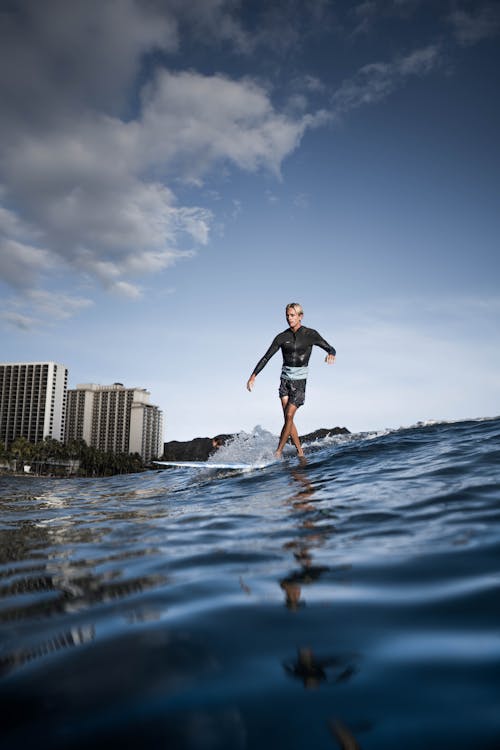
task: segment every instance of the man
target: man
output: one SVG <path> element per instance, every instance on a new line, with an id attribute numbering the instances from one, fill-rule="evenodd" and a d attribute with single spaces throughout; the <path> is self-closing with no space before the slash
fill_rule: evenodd
<path id="1" fill-rule="evenodd" d="M 255 367 L 247 383 L 247 389 L 251 392 L 257 375 L 264 367 L 272 356 L 281 348 L 283 357 L 283 365 L 281 373 L 279 392 L 284 415 L 284 425 L 282 429 L 276 455 L 279 459 L 290 436 L 300 458 L 304 455 L 296 427 L 294 423 L 294 416 L 298 408 L 304 403 L 308 364 L 313 345 L 319 346 L 328 353 L 324 360 L 329 364 L 333 364 L 336 354 L 335 349 L 322 338 L 318 332 L 302 325 L 303 309 L 299 303 L 291 303 L 286 306 L 286 317 L 289 328 L 276 336 L 268 350 Z"/>

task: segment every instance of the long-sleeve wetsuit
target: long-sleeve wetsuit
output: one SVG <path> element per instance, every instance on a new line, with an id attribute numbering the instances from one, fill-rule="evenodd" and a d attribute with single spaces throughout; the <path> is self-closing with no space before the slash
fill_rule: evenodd
<path id="1" fill-rule="evenodd" d="M 307 377 L 307 368 L 313 345 L 319 346 L 329 354 L 335 356 L 337 351 L 315 330 L 301 325 L 294 334 L 290 327 L 276 336 L 268 350 L 256 365 L 252 375 L 256 375 L 262 370 L 273 355 L 281 348 L 283 357 L 283 368 L 282 375 L 292 379 L 299 377 L 303 378 Z"/>

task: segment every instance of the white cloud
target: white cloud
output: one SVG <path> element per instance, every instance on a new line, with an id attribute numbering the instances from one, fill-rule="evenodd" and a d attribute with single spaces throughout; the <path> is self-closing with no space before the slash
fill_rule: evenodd
<path id="1" fill-rule="evenodd" d="M 44 290 L 30 290 L 27 294 L 27 298 L 38 313 L 52 319 L 56 319 L 60 320 L 69 318 L 79 311 L 93 305 L 92 300 L 80 297 L 72 297 L 66 294 L 52 292 Z"/>
<path id="2" fill-rule="evenodd" d="M 110 286 L 111 291 L 115 292 L 130 299 L 136 299 L 140 298 L 142 293 L 139 287 L 135 285 L 125 281 L 117 281 Z"/>
<path id="3" fill-rule="evenodd" d="M 333 97 L 333 107 L 335 114 L 340 115 L 362 106 L 379 102 L 386 98 L 395 90 L 403 85 L 409 76 L 420 76 L 428 74 L 440 64 L 440 48 L 435 44 L 424 48 L 416 50 L 408 55 L 397 59 L 391 62 L 378 62 L 363 66 L 353 78 L 345 80 Z"/>
<path id="4" fill-rule="evenodd" d="M 33 285 L 37 280 L 40 273 L 50 270 L 54 265 L 53 256 L 45 249 L 19 242 L 14 239 L 0 237 L 0 271 L 1 279 L 15 288 L 24 288 Z"/>
<path id="5" fill-rule="evenodd" d="M 300 47 L 305 37 L 319 28 L 323 29 L 331 22 L 332 10 L 330 0 L 303 0 L 299 3 L 294 0 L 282 0 L 272 3 L 253 4 L 251 9 L 254 22 L 245 26 L 241 18 L 242 1 L 238 0 L 183 0 L 178 7 L 183 19 L 190 24 L 199 44 L 215 41 L 229 44 L 241 55 L 255 54 L 262 49 L 278 57 Z"/>
<path id="6" fill-rule="evenodd" d="M 20 213 L 3 210 L 7 258 L 0 272 L 7 283 L 36 283 L 40 270 L 60 263 L 89 275 L 109 288 L 125 290 L 130 297 L 138 294 L 129 277 L 157 272 L 194 253 L 192 248 L 180 249 L 185 240 L 196 246 L 208 243 L 212 213 L 203 207 L 178 205 L 174 192 L 159 179 L 178 177 L 198 181 L 218 163 L 228 163 L 250 172 L 266 168 L 278 176 L 283 159 L 297 147 L 305 130 L 321 121 L 323 114 L 290 117 L 276 111 L 265 88 L 250 80 L 233 81 L 223 76 L 204 76 L 193 72 L 173 74 L 163 69 L 143 92 L 141 113 L 136 120 L 127 123 L 115 117 L 88 111 L 85 117 L 62 123 L 49 132 L 28 133 L 3 152 L 5 195 Z M 27 233 L 32 225 L 44 250 L 17 243 L 8 235 Z"/>
<path id="7" fill-rule="evenodd" d="M 116 0 L 112 2 L 97 0 L 72 1 L 62 0 L 16 0 L 12 7 L 3 9 L 0 30 L 0 47 L 3 59 L 11 62 L 0 66 L 0 88 L 2 92 L 4 122 L 21 124 L 23 129 L 38 130 L 55 127 L 62 117 L 81 116 L 90 107 L 116 113 L 125 105 L 144 53 L 156 49 L 175 52 L 178 43 L 177 24 L 167 6 L 135 0 Z M 9 130 L 9 136 L 15 137 L 15 131 Z"/>
<path id="8" fill-rule="evenodd" d="M 0 319 L 10 327 L 26 331 L 32 330 L 45 324 L 70 318 L 82 310 L 93 305 L 93 300 L 79 296 L 72 296 L 61 292 L 37 289 L 23 289 L 17 297 L 13 297 L 2 300 L 3 309 L 0 313 Z M 23 312 L 18 311 L 22 308 Z"/>
<path id="9" fill-rule="evenodd" d="M 307 17 L 309 25 L 324 20 L 329 11 L 325 0 L 311 0 L 299 7 L 289 2 L 261 11 L 262 29 L 244 31 L 238 0 L 118 0 L 114 2 L 50 0 L 43 4 L 30 0 L 17 0 L 14 12 L 5 12 L 0 37 L 3 58 L 17 61 L 15 66 L 0 66 L 0 87 L 5 115 L 0 126 L 0 155 L 4 184 L 0 192 L 0 279 L 17 289 L 45 286 L 48 272 L 71 272 L 74 278 L 94 282 L 134 299 L 142 293 L 137 278 L 164 270 L 208 243 L 214 216 L 203 206 L 180 204 L 176 194 L 179 184 L 201 185 L 213 169 L 266 170 L 279 179 L 283 161 L 297 149 L 306 131 L 332 120 L 332 112 L 311 109 L 308 98 L 325 92 L 323 82 L 311 75 L 296 77 L 292 109 L 278 109 L 270 87 L 248 77 L 236 79 L 223 74 L 204 75 L 193 70 L 176 72 L 167 69 L 168 55 L 178 51 L 186 26 L 192 33 L 229 41 L 241 52 L 275 41 L 282 21 L 284 45 L 300 44 L 299 20 Z M 333 116 L 385 97 L 410 76 L 428 73 L 439 61 L 438 47 L 429 47 L 392 62 L 364 66 L 354 78 L 346 81 L 333 97 Z M 160 51 L 153 77 L 137 91 L 140 72 L 148 79 L 145 55 Z M 371 12 L 371 3 L 363 3 L 358 13 Z M 136 109 L 128 109 L 135 95 Z"/>
<path id="10" fill-rule="evenodd" d="M 24 237 L 29 233 L 26 228 L 24 228 L 22 223 L 17 215 L 0 204 L 0 233 L 5 236 L 20 238 Z M 4 199 L 5 191 L 0 185 L 0 201 L 3 197 Z"/>
<path id="11" fill-rule="evenodd" d="M 372 33 L 380 23 L 395 19 L 401 21 L 408 21 L 413 14 L 423 5 L 429 0 L 364 0 L 356 5 L 350 10 L 349 14 L 355 25 L 352 34 L 353 37 L 360 34 L 365 34 Z"/>
<path id="12" fill-rule="evenodd" d="M 500 7 L 498 4 L 489 3 L 477 8 L 471 13 L 461 9 L 456 9 L 449 15 L 449 21 L 453 28 L 454 34 L 459 44 L 466 46 L 475 44 L 485 39 L 497 36 L 500 32 Z"/>
<path id="13" fill-rule="evenodd" d="M 308 74 L 300 77 L 295 78 L 292 83 L 295 87 L 302 91 L 306 91 L 312 93 L 323 93 L 326 89 L 325 84 L 316 76 Z"/>
<path id="14" fill-rule="evenodd" d="M 222 75 L 206 76 L 192 72 L 172 73 L 163 69 L 143 93 L 143 112 L 137 134 L 142 143 L 142 150 L 150 163 L 171 164 L 187 178 L 199 178 L 218 161 L 227 160 L 242 169 L 250 171 L 266 168 L 278 174 L 283 160 L 297 147 L 304 132 L 322 117 L 321 113 L 294 118 L 281 114 L 274 109 L 268 91 L 250 79 L 234 80 Z"/>
<path id="15" fill-rule="evenodd" d="M 24 331 L 29 331 L 37 326 L 38 320 L 32 317 L 12 311 L 8 311 L 0 313 L 0 319 L 4 321 L 9 327 Z"/>
<path id="16" fill-rule="evenodd" d="M 239 0 L 182 0 L 175 6 L 181 20 L 190 25 L 199 43 L 209 43 L 215 40 L 230 43 L 235 49 L 244 54 L 250 53 L 253 49 L 255 44 L 255 38 L 243 28 L 236 15 L 240 5 Z"/>
<path id="17" fill-rule="evenodd" d="M 206 209 L 179 206 L 173 193 L 166 186 L 142 173 L 146 165 L 135 138 L 137 130 L 120 116 L 129 101 L 144 54 L 157 49 L 174 53 L 178 44 L 178 27 L 174 16 L 175 2 L 163 3 L 121 0 L 106 4 L 95 0 L 68 3 L 63 0 L 48 0 L 42 5 L 31 0 L 19 0 L 1 15 L 0 44 L 3 59 L 16 63 L 0 66 L 0 88 L 2 99 L 2 117 L 0 123 L 0 153 L 4 183 L 0 192 L 0 279 L 15 288 L 35 288 L 43 282 L 47 272 L 65 269 L 84 273 L 110 287 L 117 284 L 125 274 L 136 275 L 160 270 L 191 253 L 177 249 L 183 235 L 198 243 L 207 243 L 211 214 Z M 133 296 L 133 284 L 124 281 L 121 289 Z"/>
<path id="18" fill-rule="evenodd" d="M 287 104 L 288 111 L 300 113 L 306 111 L 309 105 L 308 100 L 303 94 L 296 93 L 289 97 Z"/>
<path id="19" fill-rule="evenodd" d="M 376 17 L 378 12 L 377 4 L 372 0 L 365 0 L 354 8 L 354 14 L 358 22 L 353 34 L 366 33 L 371 30 L 372 24 Z"/>
<path id="20" fill-rule="evenodd" d="M 9 200 L 20 208 L 19 214 L 4 210 L 4 231 L 10 235 L 28 233 L 28 227 L 35 225 L 42 244 L 51 250 L 43 250 L 5 238 L 1 276 L 9 283 L 34 282 L 37 271 L 61 261 L 86 272 L 105 282 L 123 273 L 144 273 L 161 270 L 186 254 L 176 249 L 179 238 L 184 234 L 197 243 L 207 243 L 211 213 L 205 209 L 177 206 L 175 196 L 165 185 L 140 178 L 141 156 L 133 139 L 129 139 L 127 126 L 117 121 L 97 117 L 68 133 L 52 134 L 36 139 L 31 135 L 4 156 L 4 175 L 9 188 Z"/>

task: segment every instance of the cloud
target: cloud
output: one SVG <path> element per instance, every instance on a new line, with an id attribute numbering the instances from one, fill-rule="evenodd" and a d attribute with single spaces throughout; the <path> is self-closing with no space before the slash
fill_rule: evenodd
<path id="1" fill-rule="evenodd" d="M 110 286 L 111 291 L 118 293 L 120 295 L 134 300 L 140 298 L 142 294 L 140 288 L 135 285 L 125 281 L 118 281 Z"/>
<path id="2" fill-rule="evenodd" d="M 178 11 L 183 19 L 196 34 L 196 40 L 200 44 L 216 41 L 228 44 L 240 55 L 248 56 L 256 54 L 262 50 L 276 57 L 282 57 L 294 50 L 299 49 L 307 37 L 318 32 L 322 33 L 331 23 L 332 10 L 330 0 L 303 0 L 299 3 L 294 0 L 276 0 L 272 3 L 252 4 L 251 10 L 244 8 L 240 0 L 185 0 L 178 4 Z"/>
<path id="3" fill-rule="evenodd" d="M 274 109 L 267 89 L 248 79 L 236 81 L 221 75 L 207 76 L 192 72 L 172 73 L 162 68 L 142 92 L 141 108 L 136 119 L 127 122 L 92 110 L 75 120 L 64 121 L 49 131 L 20 135 L 16 144 L 3 149 L 4 198 L 18 211 L 3 209 L 6 259 L 0 274 L 10 284 L 35 284 L 45 268 L 62 264 L 87 275 L 109 288 L 125 290 L 131 297 L 130 277 L 158 272 L 193 254 L 193 248 L 182 244 L 207 245 L 213 214 L 203 207 L 178 205 L 177 198 L 164 181 L 178 179 L 199 183 L 216 164 L 226 163 L 247 171 L 266 169 L 279 176 L 282 161 L 298 146 L 305 131 L 322 120 L 323 113 L 288 116 Z M 14 241 L 14 235 L 28 235 L 34 226 L 41 249 Z"/>
<path id="4" fill-rule="evenodd" d="M 41 272 L 50 270 L 54 264 L 50 253 L 45 248 L 37 246 L 38 234 L 32 227 L 20 220 L 14 212 L 4 207 L 0 204 L 0 278 L 11 286 L 19 289 L 31 286 Z M 4 192 L 0 187 L 0 202 L 4 197 Z"/>
<path id="5" fill-rule="evenodd" d="M 314 93 L 324 93 L 326 89 L 325 84 L 316 76 L 305 74 L 301 76 L 298 76 L 292 80 L 292 86 L 303 92 Z"/>
<path id="6" fill-rule="evenodd" d="M 239 0 L 180 0 L 180 2 L 169 4 L 175 7 L 175 11 L 181 24 L 188 26 L 199 43 L 211 44 L 215 41 L 220 42 L 227 42 L 241 54 L 248 54 L 253 51 L 255 44 L 255 37 L 244 29 L 237 16 L 240 6 Z"/>
<path id="7" fill-rule="evenodd" d="M 71 297 L 70 295 L 44 290 L 30 290 L 27 294 L 27 298 L 38 315 L 42 315 L 49 318 L 60 320 L 69 318 L 79 311 L 93 305 L 92 300 L 80 297 Z"/>
<path id="8" fill-rule="evenodd" d="M 294 206 L 300 209 L 308 209 L 310 201 L 309 200 L 309 196 L 305 193 L 299 193 L 294 197 L 293 202 Z"/>
<path id="9" fill-rule="evenodd" d="M 210 212 L 178 206 L 171 190 L 139 173 L 142 166 L 133 138 L 133 130 L 124 118 L 145 54 L 158 50 L 176 52 L 179 32 L 170 4 L 132 0 L 117 0 L 112 3 L 89 0 L 69 4 L 63 0 L 48 0 L 42 5 L 32 0 L 18 0 L 3 10 L 0 40 L 2 59 L 16 62 L 0 66 L 2 113 L 0 120 L 0 155 L 3 183 L 0 187 L 0 279 L 18 289 L 43 285 L 46 273 L 70 268 L 111 286 L 121 274 L 157 271 L 186 254 L 176 248 L 181 235 L 186 234 L 198 242 L 207 242 Z"/>
<path id="10" fill-rule="evenodd" d="M 354 34 L 365 33 L 371 30 L 372 25 L 378 14 L 378 10 L 376 2 L 373 0 L 363 0 L 365 1 L 354 7 L 353 12 L 357 20 L 357 26 L 355 27 Z"/>
<path id="11" fill-rule="evenodd" d="M 400 21 L 406 22 L 423 6 L 427 3 L 431 5 L 427 0 L 364 0 L 354 5 L 349 9 L 348 14 L 350 21 L 354 26 L 351 35 L 354 39 L 357 35 L 373 33 L 381 23 Z"/>
<path id="12" fill-rule="evenodd" d="M 104 3 L 99 0 L 74 1 L 69 3 L 65 0 L 17 0 L 3 8 L 0 29 L 0 47 L 4 61 L 9 59 L 12 64 L 0 66 L 0 88 L 2 92 L 3 123 L 8 129 L 8 136 L 15 136 L 11 125 L 20 124 L 24 132 L 28 127 L 34 132 L 55 127 L 62 117 L 76 118 L 90 108 L 116 113 L 126 106 L 144 54 L 156 49 L 174 53 L 178 44 L 177 24 L 167 5 L 126 0 Z"/>
<path id="13" fill-rule="evenodd" d="M 22 331 L 29 331 L 36 327 L 38 323 L 37 319 L 23 314 L 11 311 L 10 311 L 0 313 L 0 319 L 4 321 L 9 327 Z"/>
<path id="14" fill-rule="evenodd" d="M 452 25 L 454 34 L 459 44 L 466 46 L 475 44 L 485 39 L 496 37 L 500 32 L 500 6 L 497 4 L 489 3 L 477 8 L 472 13 L 462 9 L 456 9 L 449 15 L 449 23 Z"/>
<path id="15" fill-rule="evenodd" d="M 266 171 L 280 179 L 283 161 L 298 148 L 305 133 L 352 109 L 383 99 L 410 76 L 426 74 L 439 63 L 439 48 L 428 46 L 394 62 L 366 65 L 334 94 L 332 110 L 311 107 L 310 96 L 326 96 L 325 84 L 312 75 L 295 75 L 291 83 L 292 95 L 278 108 L 270 85 L 253 78 L 168 69 L 169 63 L 181 48 L 187 31 L 197 39 L 230 41 L 236 50 L 245 54 L 276 41 L 281 27 L 283 45 L 301 45 L 300 25 L 306 19 L 305 34 L 323 26 L 329 17 L 328 2 L 311 0 L 300 5 L 286 1 L 261 11 L 253 18 L 261 21 L 249 30 L 238 0 L 116 0 L 112 3 L 89 0 L 83 2 L 16 0 L 3 15 L 0 39 L 3 58 L 17 61 L 15 66 L 0 66 L 0 87 L 3 117 L 0 122 L 0 156 L 3 183 L 0 187 L 0 279 L 17 290 L 46 289 L 50 274 L 99 284 L 108 290 L 136 299 L 142 292 L 137 280 L 145 275 L 159 273 L 208 244 L 215 217 L 207 207 L 179 202 L 180 185 L 202 186 L 214 170 Z M 369 2 L 359 6 L 361 14 L 373 11 Z"/>
<path id="16" fill-rule="evenodd" d="M 20 296 L 3 301 L 4 310 L 0 312 L 0 319 L 10 327 L 25 331 L 32 330 L 48 322 L 64 320 L 72 317 L 80 311 L 93 305 L 93 301 L 87 298 L 73 296 L 55 291 L 35 289 L 26 289 L 21 291 Z M 22 306 L 23 312 L 18 311 Z"/>
<path id="17" fill-rule="evenodd" d="M 406 56 L 398 58 L 391 62 L 378 62 L 363 66 L 353 78 L 347 79 L 335 93 L 332 99 L 334 113 L 338 116 L 363 106 L 380 102 L 405 83 L 407 78 L 411 76 L 420 76 L 428 74 L 440 64 L 440 49 L 438 45 L 431 45 L 424 48 L 416 50 Z"/>
<path id="18" fill-rule="evenodd" d="M 41 272 L 49 271 L 55 265 L 51 253 L 42 248 L 22 243 L 10 238 L 0 237 L 0 278 L 9 285 L 20 290 L 35 284 Z"/>
<path id="19" fill-rule="evenodd" d="M 174 166 L 175 172 L 182 174 L 185 178 L 198 179 L 218 162 L 227 161 L 243 170 L 254 171 L 264 167 L 278 175 L 283 159 L 296 149 L 306 129 L 317 123 L 324 115 L 320 113 L 297 117 L 287 116 L 274 109 L 268 90 L 251 79 L 234 80 L 222 75 L 206 76 L 192 72 L 172 73 L 163 69 L 143 93 L 143 110 L 138 133 L 142 152 L 151 164 L 160 163 Z"/>

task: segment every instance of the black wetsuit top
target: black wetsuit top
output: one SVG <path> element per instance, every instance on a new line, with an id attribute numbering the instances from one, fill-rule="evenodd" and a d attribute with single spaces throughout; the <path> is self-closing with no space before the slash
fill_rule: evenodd
<path id="1" fill-rule="evenodd" d="M 308 364 L 313 345 L 317 345 L 323 349 L 329 354 L 336 356 L 336 349 L 320 336 L 316 330 L 301 325 L 294 334 L 290 327 L 276 336 L 268 350 L 259 361 L 252 374 L 256 375 L 262 370 L 273 355 L 281 348 L 283 357 L 283 365 L 291 367 L 306 367 Z"/>

